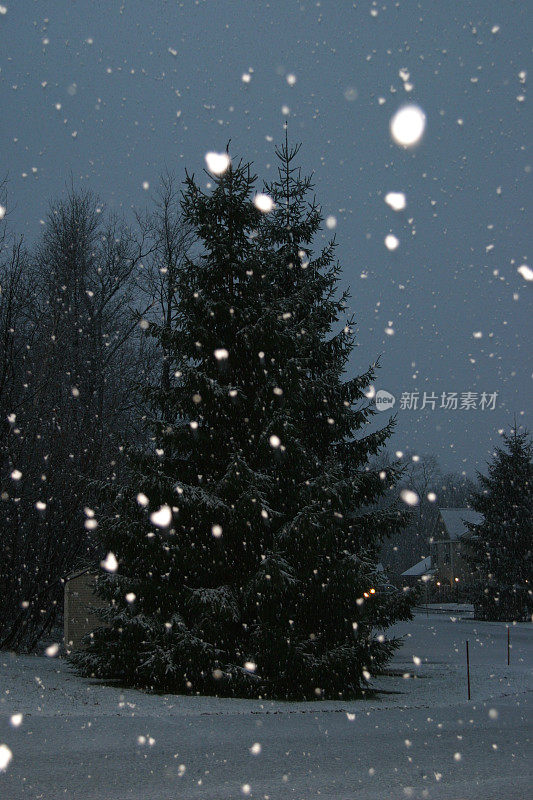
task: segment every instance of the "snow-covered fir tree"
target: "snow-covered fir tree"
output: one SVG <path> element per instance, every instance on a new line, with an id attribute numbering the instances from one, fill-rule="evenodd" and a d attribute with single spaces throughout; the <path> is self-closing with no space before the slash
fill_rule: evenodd
<path id="1" fill-rule="evenodd" d="M 393 422 L 373 433 L 368 426 L 374 412 L 364 393 L 375 377 L 375 366 L 346 381 L 343 376 L 354 342 L 353 324 L 345 319 L 347 294 L 338 295 L 339 270 L 333 240 L 315 254 L 312 246 L 323 221 L 309 181 L 293 164 L 299 150 L 285 143 L 278 151 L 278 178 L 257 195 L 249 163 L 230 164 L 221 174 L 210 174 L 208 191 L 188 175 L 183 198 L 184 217 L 195 229 L 199 254 L 180 271 L 176 321 L 173 327 L 152 325 L 150 329 L 172 361 L 172 386 L 145 388 L 153 450 L 131 455 L 131 485 L 115 498 L 113 513 L 99 523 L 103 552 L 111 552 L 98 584 L 99 594 L 110 603 L 106 616 L 109 627 L 95 630 L 87 650 L 72 657 L 84 674 L 118 678 L 133 685 L 204 693 L 286 698 L 354 697 L 366 689 L 369 677 L 391 657 L 397 642 L 384 634 L 394 621 L 409 618 L 414 594 L 388 592 L 375 565 L 382 539 L 406 522 L 401 509 L 374 509 L 373 504 L 397 478 L 397 467 L 372 471 L 367 462 L 389 438 Z"/>
<path id="2" fill-rule="evenodd" d="M 469 560 L 475 571 L 477 590 L 475 600 L 478 614 L 484 618 L 496 620 L 531 620 L 533 609 L 533 444 L 527 432 L 520 433 L 514 428 L 510 433 L 503 436 L 505 448 L 497 448 L 493 460 L 488 466 L 488 475 L 478 474 L 480 490 L 472 496 L 471 506 L 484 517 L 480 524 L 468 524 L 467 544 Z"/>

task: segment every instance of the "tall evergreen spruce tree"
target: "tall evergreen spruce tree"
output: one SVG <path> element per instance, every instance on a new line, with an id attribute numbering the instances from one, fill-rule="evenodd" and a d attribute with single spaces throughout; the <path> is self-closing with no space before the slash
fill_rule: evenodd
<path id="1" fill-rule="evenodd" d="M 336 294 L 340 269 L 334 258 L 334 241 L 315 255 L 311 247 L 322 221 L 319 206 L 309 196 L 312 184 L 293 166 L 298 150 L 285 143 L 277 152 L 280 176 L 263 191 L 275 205 L 266 213 L 248 164 L 231 165 L 222 175 L 210 175 L 212 190 L 205 192 L 188 176 L 183 199 L 184 218 L 194 227 L 202 251 L 180 275 L 177 325 L 150 328 L 172 359 L 172 387 L 150 386 L 144 391 L 151 410 L 153 453 L 132 456 L 132 486 L 115 500 L 114 516 L 100 524 L 103 547 L 114 554 L 119 568 L 100 577 L 98 591 L 111 604 L 106 616 L 110 627 L 95 630 L 87 650 L 72 657 L 85 674 L 116 677 L 134 685 L 204 693 L 286 698 L 350 697 L 365 691 L 369 676 L 389 659 L 397 643 L 380 634 L 394 621 L 409 618 L 413 595 L 387 593 L 375 565 L 382 538 L 406 522 L 398 508 L 375 511 L 371 505 L 398 476 L 394 465 L 385 474 L 370 470 L 367 461 L 390 436 L 392 423 L 373 433 L 365 427 L 374 412 L 363 393 L 374 377 L 374 368 L 345 382 L 343 372 L 355 341 L 351 324 L 342 323 L 348 296 Z"/>
<path id="2" fill-rule="evenodd" d="M 488 476 L 479 474 L 478 479 L 481 487 L 471 500 L 472 507 L 484 516 L 481 524 L 469 524 L 470 533 L 467 537 L 469 559 L 477 577 L 477 589 L 476 604 L 478 614 L 484 618 L 496 620 L 530 620 L 533 614 L 533 445 L 527 432 L 518 433 L 516 429 L 503 437 L 506 448 L 498 448 L 493 461 L 488 467 Z"/>

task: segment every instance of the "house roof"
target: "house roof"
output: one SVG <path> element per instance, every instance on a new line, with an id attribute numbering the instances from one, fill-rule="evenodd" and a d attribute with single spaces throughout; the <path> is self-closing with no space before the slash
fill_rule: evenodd
<path id="1" fill-rule="evenodd" d="M 472 508 L 438 508 L 450 540 L 455 541 L 469 531 L 464 522 L 473 522 L 479 525 L 483 520 L 483 516 Z"/>
<path id="2" fill-rule="evenodd" d="M 431 556 L 428 556 L 420 561 L 416 564 L 402 573 L 402 577 L 420 577 L 425 574 L 432 574 L 435 572 L 431 568 Z"/>

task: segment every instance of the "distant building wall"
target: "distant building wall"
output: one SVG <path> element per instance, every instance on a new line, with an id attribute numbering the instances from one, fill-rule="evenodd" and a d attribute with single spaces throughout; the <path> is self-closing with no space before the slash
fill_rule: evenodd
<path id="1" fill-rule="evenodd" d="M 455 542 L 445 543 L 447 546 L 445 551 L 441 546 L 443 543 L 438 542 L 436 549 L 437 555 L 435 559 L 437 581 L 438 580 L 453 587 L 457 577 L 461 585 L 470 583 L 472 578 L 471 572 L 468 564 L 463 557 L 463 551 L 459 542 Z M 442 554 L 438 552 L 441 550 Z"/>
<path id="2" fill-rule="evenodd" d="M 434 531 L 430 541 L 430 551 L 432 558 L 432 564 L 436 570 L 436 585 L 448 586 L 452 588 L 458 583 L 460 588 L 465 588 L 472 584 L 473 574 L 468 561 L 468 555 L 469 547 L 468 542 L 469 530 L 466 523 L 480 524 L 482 515 L 470 508 L 440 508 Z"/>
<path id="3" fill-rule="evenodd" d="M 430 543 L 430 551 L 432 559 L 432 564 L 436 571 L 435 580 L 453 587 L 455 583 L 457 577 L 462 586 L 470 584 L 472 580 L 472 572 L 470 566 L 465 558 L 465 554 L 468 549 L 467 544 L 459 540 L 452 541 L 448 538 L 437 539 Z"/>
<path id="4" fill-rule="evenodd" d="M 65 645 L 67 652 L 82 647 L 81 641 L 84 636 L 96 628 L 105 624 L 97 613 L 91 609 L 95 607 L 105 607 L 105 602 L 95 594 L 96 573 L 87 571 L 67 577 L 65 582 L 64 601 L 64 629 Z"/>

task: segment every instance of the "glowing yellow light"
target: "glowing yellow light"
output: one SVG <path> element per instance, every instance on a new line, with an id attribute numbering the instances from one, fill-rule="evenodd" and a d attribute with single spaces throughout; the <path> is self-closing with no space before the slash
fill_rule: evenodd
<path id="1" fill-rule="evenodd" d="M 376 591 L 375 588 L 371 588 L 370 591 L 371 594 L 375 594 Z"/>
<path id="2" fill-rule="evenodd" d="M 366 592 L 364 592 L 364 597 L 367 598 L 369 597 L 369 594 Z"/>

